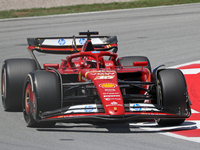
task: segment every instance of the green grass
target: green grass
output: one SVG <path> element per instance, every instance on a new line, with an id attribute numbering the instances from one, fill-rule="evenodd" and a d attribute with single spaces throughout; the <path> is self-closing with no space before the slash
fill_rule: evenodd
<path id="1" fill-rule="evenodd" d="M 200 3 L 200 0 L 138 0 L 136 1 L 129 2 L 125 2 L 117 3 L 119 2 L 104 4 L 98 4 L 82 5 L 78 5 L 62 7 L 44 8 L 30 9 L 16 10 L 4 11 L 0 11 L 0 19 L 11 18 L 25 17 L 50 15 L 61 14 L 78 13 L 85 12 L 101 11 L 110 10 L 122 9 L 137 8 L 146 7 L 161 6 L 172 5 L 181 4 L 196 3 Z"/>

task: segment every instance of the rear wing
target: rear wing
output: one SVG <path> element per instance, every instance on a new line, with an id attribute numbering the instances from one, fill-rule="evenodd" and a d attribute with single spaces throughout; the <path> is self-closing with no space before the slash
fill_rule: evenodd
<path id="1" fill-rule="evenodd" d="M 64 54 L 70 54 L 75 53 L 80 51 L 87 40 L 88 37 L 86 36 L 81 36 L 77 37 L 61 37 L 43 38 L 27 38 L 28 44 L 31 51 L 35 50 L 39 52 L 45 53 Z M 117 49 L 117 37 L 115 36 L 91 36 L 91 41 L 94 48 L 94 50 L 105 51 L 115 48 Z"/>

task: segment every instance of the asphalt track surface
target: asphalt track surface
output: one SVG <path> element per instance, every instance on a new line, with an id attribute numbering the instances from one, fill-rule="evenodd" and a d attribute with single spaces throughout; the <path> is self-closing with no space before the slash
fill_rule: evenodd
<path id="1" fill-rule="evenodd" d="M 117 35 L 119 42 L 119 56 L 132 55 L 140 55 L 147 56 L 150 60 L 152 68 L 164 63 L 168 67 L 200 59 L 200 9 L 200 4 L 192 4 L 188 5 L 183 5 L 160 7 L 136 9 L 90 13 L 42 17 L 2 20 L 0 22 L 0 63 L 2 64 L 5 59 L 10 58 L 16 58 L 31 57 L 26 49 L 27 47 L 26 37 L 38 37 L 67 36 L 78 35 L 78 31 L 99 31 L 101 35 Z M 135 126 L 131 124 L 60 124 L 56 124 L 56 128 L 27 128 L 21 112 L 5 112 L 1 104 L 0 106 L 0 150 L 33 150 L 38 149 L 43 150 L 66 149 L 80 150 L 81 149 L 93 149 L 97 150 L 104 149 L 108 150 L 121 149 L 128 149 L 153 150 L 162 149 L 169 150 L 173 149 L 180 150 L 197 150 L 200 146 L 199 142 L 193 142 L 164 135 L 159 133 L 159 131 L 150 131 L 141 129 L 139 125 Z M 42 54 L 38 56 L 41 60 L 41 63 L 52 61 L 56 59 L 53 54 L 49 60 Z"/>

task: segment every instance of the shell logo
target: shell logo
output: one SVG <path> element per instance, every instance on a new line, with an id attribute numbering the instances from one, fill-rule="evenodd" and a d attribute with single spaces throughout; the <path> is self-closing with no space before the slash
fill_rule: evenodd
<path id="1" fill-rule="evenodd" d="M 118 85 L 117 84 L 111 83 L 103 83 L 99 85 L 100 87 L 105 88 L 114 88 Z"/>

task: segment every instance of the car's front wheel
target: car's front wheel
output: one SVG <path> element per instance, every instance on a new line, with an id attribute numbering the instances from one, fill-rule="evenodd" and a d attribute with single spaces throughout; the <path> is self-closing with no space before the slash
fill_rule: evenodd
<path id="1" fill-rule="evenodd" d="M 159 92 L 159 99 L 158 104 L 164 107 L 164 110 L 167 109 L 171 111 L 173 113 L 179 115 L 179 114 L 186 115 L 189 111 L 190 113 L 190 107 L 187 90 L 186 83 L 183 73 L 180 70 L 176 69 L 163 69 L 158 72 L 158 83 L 157 92 Z M 185 120 L 185 118 L 176 118 L 172 119 L 168 118 L 170 119 L 157 119 L 157 123 L 162 126 L 169 126 L 178 125 L 182 124 Z"/>
<path id="2" fill-rule="evenodd" d="M 45 71 L 37 71 L 29 73 L 25 82 L 23 96 L 23 110 L 24 118 L 27 124 L 27 126 L 32 127 L 50 127 L 54 126 L 56 122 L 40 122 L 41 119 L 40 116 L 41 113 L 47 111 L 55 110 L 59 108 L 60 108 L 60 86 L 59 81 L 57 77 L 54 73 Z"/>

